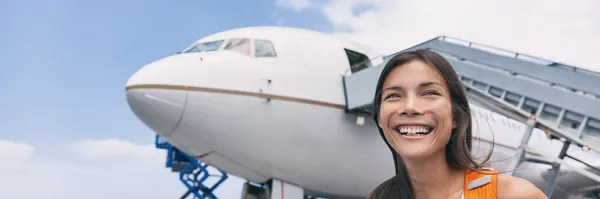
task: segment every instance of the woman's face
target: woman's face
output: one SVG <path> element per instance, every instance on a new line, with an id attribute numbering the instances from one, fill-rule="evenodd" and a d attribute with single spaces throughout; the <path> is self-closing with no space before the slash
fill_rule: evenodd
<path id="1" fill-rule="evenodd" d="M 420 61 L 411 61 L 393 69 L 387 77 L 383 84 L 382 99 L 379 118 L 379 125 L 383 130 L 386 139 L 401 156 L 406 159 L 410 159 L 427 157 L 435 153 L 443 151 L 450 137 L 452 129 L 456 127 L 452 117 L 452 111 L 450 93 L 444 80 L 436 70 L 424 62 Z"/>

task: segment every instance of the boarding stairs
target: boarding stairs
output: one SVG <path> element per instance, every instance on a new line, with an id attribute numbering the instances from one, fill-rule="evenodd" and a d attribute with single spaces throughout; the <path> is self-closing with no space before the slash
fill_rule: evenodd
<path id="1" fill-rule="evenodd" d="M 553 166 L 552 173 L 546 194 L 550 196 L 557 173 L 561 165 L 565 165 L 563 158 L 568 157 L 567 148 L 573 144 L 596 153 L 600 153 L 600 73 L 593 72 L 559 63 L 459 39 L 444 36 L 440 36 L 404 50 L 385 57 L 384 62 L 380 65 L 367 68 L 344 77 L 344 84 L 346 92 L 346 111 L 351 112 L 362 112 L 371 113 L 371 106 L 378 78 L 384 66 L 394 55 L 406 51 L 420 49 L 429 49 L 440 53 L 454 66 L 468 94 L 469 102 L 503 115 L 514 120 L 531 125 L 530 131 L 534 128 L 542 129 L 549 137 L 563 141 L 564 145 L 558 158 L 526 156 L 526 148 L 519 148 L 520 153 L 510 166 L 514 168 L 524 161 L 549 164 Z M 580 174 L 600 182 L 600 176 L 588 170 L 572 167 Z M 597 165 L 588 165 L 585 160 L 572 158 L 597 170 Z M 524 137 L 524 143 L 528 141 L 530 133 Z"/>
<path id="2" fill-rule="evenodd" d="M 228 178 L 228 174 L 217 169 L 213 168 L 218 174 L 213 174 L 213 172 L 209 172 L 210 165 L 201 162 L 182 151 L 176 148 L 163 138 L 157 135 L 155 136 L 155 147 L 159 149 L 165 149 L 167 157 L 165 166 L 172 169 L 170 170 L 179 174 L 180 181 L 186 186 L 187 190 L 180 198 L 183 199 L 191 198 L 196 199 L 217 199 L 217 196 L 212 192 Z M 216 182 L 211 183 L 210 180 L 216 180 Z M 212 177 L 212 179 L 208 178 Z"/>

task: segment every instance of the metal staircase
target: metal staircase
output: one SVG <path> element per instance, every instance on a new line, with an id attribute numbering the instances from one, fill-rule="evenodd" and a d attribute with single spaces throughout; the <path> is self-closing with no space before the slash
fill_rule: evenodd
<path id="1" fill-rule="evenodd" d="M 171 171 L 179 173 L 179 178 L 183 185 L 186 186 L 187 190 L 181 197 L 181 199 L 189 198 L 198 199 L 203 199 L 207 198 L 212 199 L 217 199 L 216 195 L 213 193 L 217 187 L 228 178 L 228 174 L 220 170 L 216 169 L 220 174 L 216 175 L 208 171 L 209 165 L 201 162 L 176 148 L 161 137 L 156 134 L 155 141 L 155 147 L 159 149 L 164 149 L 167 153 L 166 167 L 171 169 Z M 218 181 L 211 184 L 205 181 L 210 177 L 218 178 Z"/>

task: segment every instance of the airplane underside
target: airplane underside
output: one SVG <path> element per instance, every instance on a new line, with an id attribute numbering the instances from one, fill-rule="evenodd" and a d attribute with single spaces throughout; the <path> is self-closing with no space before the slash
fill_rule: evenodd
<path id="1" fill-rule="evenodd" d="M 141 89 L 128 93 L 130 100 L 136 100 L 138 105 L 145 104 L 149 107 L 137 107 L 136 110 L 153 109 L 170 106 L 180 107 L 181 113 L 172 112 L 145 119 L 145 121 L 165 120 L 165 115 L 180 116 L 172 132 L 157 133 L 177 148 L 205 163 L 216 167 L 223 171 L 257 183 L 264 183 L 270 180 L 277 180 L 302 187 L 305 194 L 325 196 L 332 198 L 363 198 L 376 186 L 393 175 L 393 165 L 389 151 L 378 134 L 374 123 L 368 115 L 360 115 L 364 121 L 364 125 L 356 114 L 348 114 L 342 109 L 296 101 L 274 100 L 264 96 L 246 96 L 238 94 L 227 94 L 211 92 L 187 91 L 166 91 L 159 89 Z M 563 168 L 554 188 L 553 198 L 582 198 L 583 193 L 579 187 L 599 186 L 596 182 Z M 548 186 L 544 177 L 551 166 L 529 163 L 524 163 L 516 170 L 514 175 L 527 179 L 543 190 Z M 507 143 L 495 144 L 490 166 L 506 172 L 512 156 L 516 154 L 514 146 L 519 143 Z M 490 149 L 490 139 L 481 133 L 483 140 L 473 140 L 473 146 L 476 157 L 483 157 Z M 165 97 L 167 92 L 181 92 L 179 101 Z M 505 128 L 494 128 L 495 133 L 508 133 Z M 512 129 L 516 136 L 523 134 Z M 537 133 L 532 138 L 541 139 Z M 496 143 L 502 143 L 502 140 L 495 140 Z M 498 126 L 498 122 L 490 125 Z"/>

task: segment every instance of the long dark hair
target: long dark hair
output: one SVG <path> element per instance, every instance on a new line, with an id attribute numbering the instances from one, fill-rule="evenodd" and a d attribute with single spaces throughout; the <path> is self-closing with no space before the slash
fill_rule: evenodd
<path id="1" fill-rule="evenodd" d="M 465 91 L 457 74 L 449 62 L 442 56 L 438 53 L 427 49 L 419 49 L 421 50 L 403 52 L 395 56 L 388 61 L 379 78 L 373 102 L 373 117 L 376 123 L 379 123 L 380 104 L 381 106 L 383 84 L 391 71 L 397 67 L 412 61 L 419 60 L 435 68 L 444 79 L 449 88 L 452 108 L 452 116 L 456 123 L 456 128 L 452 130 L 450 139 L 446 146 L 446 160 L 451 168 L 465 170 L 478 170 L 488 161 L 491 156 L 491 150 L 482 163 L 477 163 L 471 153 L 472 149 L 472 131 L 471 114 Z M 369 198 L 378 199 L 384 198 L 405 199 L 414 199 L 414 193 L 413 188 L 408 171 L 400 155 L 396 152 L 385 138 L 384 133 L 382 128 L 378 126 L 379 133 L 384 140 L 388 147 L 392 152 L 396 170 L 396 175 L 381 184 L 371 192 Z"/>

